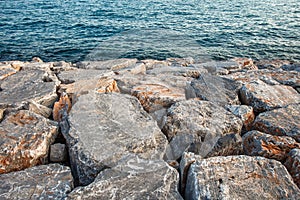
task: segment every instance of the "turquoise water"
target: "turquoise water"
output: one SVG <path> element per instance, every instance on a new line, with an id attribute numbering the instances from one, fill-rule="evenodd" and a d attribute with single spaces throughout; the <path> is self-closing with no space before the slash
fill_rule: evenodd
<path id="1" fill-rule="evenodd" d="M 183 57 L 190 56 L 200 59 L 208 59 L 221 60 L 236 57 L 250 57 L 254 59 L 284 59 L 296 61 L 300 61 L 300 0 L 267 0 L 263 2 L 259 0 L 200 0 L 196 1 L 162 0 L 158 1 L 144 0 L 54 0 L 50 1 L 38 0 L 0 0 L 0 60 L 29 60 L 36 55 L 46 61 L 61 60 L 72 61 L 91 60 L 101 60 L 125 57 L 165 59 L 167 57 Z"/>

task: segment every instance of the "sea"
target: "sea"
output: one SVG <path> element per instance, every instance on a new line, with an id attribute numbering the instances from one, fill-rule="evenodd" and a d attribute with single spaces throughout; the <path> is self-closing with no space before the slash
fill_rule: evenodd
<path id="1" fill-rule="evenodd" d="M 14 60 L 29 61 L 36 56 L 45 61 L 62 61 L 75 62 L 87 60 L 102 60 L 122 58 L 155 59 L 161 60 L 171 57 L 192 57 L 198 60 L 225 60 L 236 57 L 247 57 L 256 60 L 266 59 L 271 60 L 275 59 L 288 60 L 295 62 L 300 62 L 300 0 L 165 0 L 0 0 L 0 61 Z"/>

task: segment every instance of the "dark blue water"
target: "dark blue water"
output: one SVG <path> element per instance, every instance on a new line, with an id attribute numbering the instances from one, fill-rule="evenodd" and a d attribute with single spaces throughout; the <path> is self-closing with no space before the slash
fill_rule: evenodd
<path id="1" fill-rule="evenodd" d="M 91 59 L 100 60 L 126 57 L 163 59 L 167 57 L 183 57 L 190 56 L 200 59 L 226 59 L 234 57 L 250 57 L 254 59 L 285 59 L 295 61 L 300 61 L 300 0 L 200 0 L 196 1 L 182 0 L 139 0 L 8 0 L 0 0 L 0 60 L 28 60 L 37 55 L 47 62 L 56 60 L 77 61 Z"/>

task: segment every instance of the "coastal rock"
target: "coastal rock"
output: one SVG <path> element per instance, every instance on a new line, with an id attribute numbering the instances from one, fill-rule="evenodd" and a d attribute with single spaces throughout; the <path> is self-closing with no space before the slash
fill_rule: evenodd
<path id="1" fill-rule="evenodd" d="M 295 105 L 290 105 L 286 107 L 262 113 L 258 115 L 254 123 L 254 129 L 273 135 L 282 136 L 288 136 L 293 138 L 298 142 L 300 142 L 300 123 L 299 125 L 300 117 L 300 104 L 293 104 Z"/>
<path id="2" fill-rule="evenodd" d="M 193 66 L 184 67 L 176 66 L 168 66 L 166 67 L 156 68 L 147 71 L 147 74 L 156 75 L 166 74 L 176 76 L 181 76 L 188 77 L 197 78 L 201 75 L 199 74 L 208 73 L 208 71 L 203 67 L 197 67 L 197 68 Z"/>
<path id="3" fill-rule="evenodd" d="M 167 117 L 165 125 L 163 128 L 163 132 L 167 135 L 170 144 L 174 145 L 173 151 L 180 149 L 181 153 L 177 153 L 177 156 L 182 154 L 184 149 L 194 152 L 204 157 L 213 149 L 219 138 L 231 133 L 240 134 L 242 126 L 242 121 L 224 108 L 213 103 L 212 102 L 196 100 L 189 100 L 176 103 L 168 109 Z M 179 141 L 173 144 L 172 140 Z M 181 138 L 185 136 L 185 140 Z M 178 136 L 182 139 L 177 139 Z M 169 158 L 171 160 L 175 160 L 170 158 Z"/>
<path id="4" fill-rule="evenodd" d="M 255 112 L 259 113 L 277 108 L 281 108 L 290 104 L 299 103 L 300 101 L 300 96 L 292 87 L 281 85 L 269 85 L 259 80 L 253 81 L 244 85 L 240 90 L 240 94 L 242 103 L 253 107 Z"/>
<path id="5" fill-rule="evenodd" d="M 0 81 L 1 81 L 10 76 L 16 73 L 21 69 L 19 68 L 17 69 L 11 66 L 11 64 L 0 64 Z"/>
<path id="6" fill-rule="evenodd" d="M 286 71 L 295 71 L 300 72 L 300 63 L 295 63 L 297 64 L 292 64 L 288 65 L 288 64 L 281 66 L 281 70 L 282 69 Z"/>
<path id="7" fill-rule="evenodd" d="M 43 82 L 43 76 L 45 72 L 40 70 L 22 70 L 15 74 L 6 78 L 1 84 L 0 99 L 0 107 L 14 107 L 20 104 L 24 101 L 34 100 L 35 102 L 44 106 L 48 107 L 52 107 L 57 98 L 56 90 L 56 86 L 54 82 Z"/>
<path id="8" fill-rule="evenodd" d="M 123 68 L 119 70 L 114 70 L 114 73 L 117 74 L 134 74 L 132 75 L 139 74 L 146 74 L 146 65 L 143 63 L 137 63 L 133 65 L 125 68 Z"/>
<path id="9" fill-rule="evenodd" d="M 124 58 L 120 59 L 113 60 L 99 61 L 85 61 L 77 63 L 77 65 L 76 66 L 81 69 L 89 69 L 106 70 L 112 70 L 112 71 L 116 70 L 120 70 L 120 69 L 129 67 L 134 65 L 137 63 L 137 59 L 129 59 Z"/>
<path id="10" fill-rule="evenodd" d="M 177 66 L 187 67 L 188 66 L 195 63 L 195 60 L 191 57 L 187 57 L 185 58 L 167 58 L 166 60 L 170 62 L 172 65 Z"/>
<path id="11" fill-rule="evenodd" d="M 242 132 L 250 131 L 252 128 L 253 123 L 255 119 L 255 115 L 252 107 L 251 106 L 241 105 L 227 105 L 226 108 L 228 110 L 233 113 L 233 114 L 241 119 L 243 123 L 243 127 Z"/>
<path id="12" fill-rule="evenodd" d="M 76 180 L 81 185 L 86 185 L 91 183 L 100 171 L 108 167 L 113 167 L 121 157 L 131 154 L 136 154 L 146 159 L 162 159 L 167 145 L 167 141 L 165 137 L 158 127 L 155 121 L 144 111 L 136 98 L 127 95 L 115 93 L 103 94 L 91 91 L 89 94 L 80 96 L 70 112 L 69 119 L 71 126 L 69 132 L 62 131 L 67 141 L 72 170 Z"/>
<path id="13" fill-rule="evenodd" d="M 4 119 L 1 123 L 0 130 L 1 143 L 0 148 L 0 174 L 20 170 L 40 164 L 43 164 L 47 162 L 49 147 L 51 143 L 53 143 L 58 133 L 58 129 L 57 124 L 49 120 L 48 120 L 41 116 L 26 110 L 21 110 L 21 111 L 9 113 Z"/>
<path id="14" fill-rule="evenodd" d="M 5 109 L 0 109 L 0 123 L 4 117 L 5 111 Z"/>
<path id="15" fill-rule="evenodd" d="M 214 157 L 206 159 L 198 159 L 193 163 L 191 165 L 188 172 L 185 194 L 185 199 L 263 199 L 298 199 L 300 192 L 299 188 L 294 184 L 292 179 L 283 165 L 277 161 L 260 157 L 251 157 L 242 155 L 240 156 Z"/>
<path id="16" fill-rule="evenodd" d="M 166 60 L 160 61 L 161 60 L 156 60 L 149 59 L 145 60 L 142 60 L 142 61 L 145 65 L 147 70 L 149 70 L 157 68 L 161 68 L 171 66 L 172 63 Z"/>
<path id="17" fill-rule="evenodd" d="M 98 199 L 133 199 L 137 200 L 142 199 L 164 199 L 181 200 L 182 198 L 178 191 L 179 177 L 178 172 L 163 161 L 159 160 L 145 160 L 138 157 L 130 156 L 116 166 L 111 169 L 107 169 L 99 173 L 99 174 L 93 183 L 85 187 L 81 187 L 77 188 L 69 194 L 67 199 L 85 199 L 89 200 Z"/>
<path id="18" fill-rule="evenodd" d="M 33 112 L 42 116 L 46 118 L 49 118 L 52 113 L 52 109 L 49 108 L 40 104 L 39 104 L 32 100 L 30 100 L 29 103 L 29 111 Z"/>
<path id="19" fill-rule="evenodd" d="M 290 151 L 284 164 L 287 169 L 291 175 L 294 181 L 298 187 L 299 189 L 300 187 L 300 149 L 294 149 Z"/>
<path id="20" fill-rule="evenodd" d="M 269 69 L 271 70 L 279 68 L 284 65 L 286 65 L 290 64 L 290 62 L 286 60 L 259 60 L 261 61 L 256 61 L 255 63 L 258 67 L 260 69 Z"/>
<path id="21" fill-rule="evenodd" d="M 51 162 L 58 162 L 62 163 L 66 161 L 67 157 L 67 151 L 66 146 L 65 144 L 57 143 L 52 145 L 51 144 L 50 151 L 50 156 L 49 158 Z"/>
<path id="22" fill-rule="evenodd" d="M 107 77 L 102 77 L 97 83 L 96 88 L 97 86 L 97 92 L 102 93 L 108 93 L 115 92 L 119 93 L 120 91 L 117 85 L 117 83 L 114 79 Z"/>
<path id="23" fill-rule="evenodd" d="M 232 60 L 238 63 L 241 69 L 252 70 L 258 70 L 258 68 L 254 63 L 254 61 L 250 58 L 233 58 Z"/>
<path id="24" fill-rule="evenodd" d="M 300 143 L 297 143 L 293 138 L 285 136 L 275 136 L 267 134 L 257 131 L 250 131 L 243 136 L 243 143 L 244 151 L 247 155 L 254 156 L 262 156 L 267 158 L 274 159 L 279 161 L 284 162 L 286 158 L 288 153 L 294 148 L 300 148 Z"/>
<path id="25" fill-rule="evenodd" d="M 58 122 L 60 122 L 63 118 L 63 116 L 66 116 L 70 111 L 72 107 L 72 104 L 70 99 L 66 93 L 62 93 L 60 98 L 59 101 L 55 102 L 53 109 L 53 119 Z"/>
<path id="26" fill-rule="evenodd" d="M 64 166 L 57 164 L 51 164 L 49 165 L 43 165 L 30 168 L 22 171 L 5 174 L 0 174 L 0 199 L 5 200 L 30 199 L 63 199 L 73 188 L 73 179 L 69 167 Z"/>
<path id="27" fill-rule="evenodd" d="M 187 85 L 186 92 L 186 97 L 187 99 L 199 97 L 201 100 L 205 100 L 213 102 L 223 106 L 229 104 L 240 104 L 238 97 L 238 91 L 240 86 L 233 81 L 231 80 L 208 74 L 201 74 L 199 78 L 197 79 L 192 80 L 190 84 Z"/>

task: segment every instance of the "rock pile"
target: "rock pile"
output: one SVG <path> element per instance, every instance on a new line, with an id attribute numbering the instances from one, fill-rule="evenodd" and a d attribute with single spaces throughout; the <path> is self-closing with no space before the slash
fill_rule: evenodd
<path id="1" fill-rule="evenodd" d="M 205 199 L 300 199 L 300 78 L 299 65 L 280 61 L 254 63 L 251 59 L 241 58 L 219 62 L 214 61 L 203 63 L 195 61 L 191 58 L 185 59 L 175 58 L 162 61 L 151 60 L 121 59 L 106 61 L 87 61 L 74 64 L 63 62 L 53 62 L 45 63 L 36 57 L 32 62 L 9 61 L 0 63 L 0 199 Z"/>

